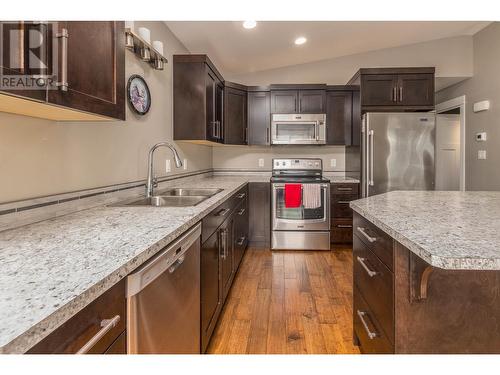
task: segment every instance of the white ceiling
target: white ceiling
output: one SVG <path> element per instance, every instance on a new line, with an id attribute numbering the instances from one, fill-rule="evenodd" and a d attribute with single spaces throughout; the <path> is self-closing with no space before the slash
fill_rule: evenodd
<path id="1" fill-rule="evenodd" d="M 274 21 L 258 22 L 257 27 L 249 30 L 242 28 L 242 22 L 230 21 L 170 21 L 165 23 L 191 53 L 207 53 L 223 74 L 234 75 L 327 59 L 375 50 L 394 47 L 461 35 L 472 35 L 486 26 L 489 22 L 455 21 L 429 21 L 407 22 L 399 21 L 383 22 L 311 21 L 307 22 L 283 21 Z M 299 36 L 305 36 L 308 40 L 306 44 L 299 46 L 294 45 L 294 40 Z"/>

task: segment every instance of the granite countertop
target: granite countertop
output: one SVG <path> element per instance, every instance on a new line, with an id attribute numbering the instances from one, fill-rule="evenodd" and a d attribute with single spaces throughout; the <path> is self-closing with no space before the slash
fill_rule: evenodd
<path id="1" fill-rule="evenodd" d="M 352 209 L 364 217 L 433 266 L 444 269 L 457 270 L 500 270 L 500 192 L 480 192 L 432 191 L 395 191 L 350 202 Z"/>
<path id="2" fill-rule="evenodd" d="M 212 210 L 248 182 L 270 181 L 268 176 L 214 176 L 192 181 L 172 181 L 170 186 L 195 187 L 213 187 L 225 190 L 194 207 L 113 207 L 103 206 L 82 211 L 18 228 L 0 232 L 0 346 L 0 353 L 23 353 L 41 340 L 124 277 L 153 256 L 182 233 L 198 222 Z"/>

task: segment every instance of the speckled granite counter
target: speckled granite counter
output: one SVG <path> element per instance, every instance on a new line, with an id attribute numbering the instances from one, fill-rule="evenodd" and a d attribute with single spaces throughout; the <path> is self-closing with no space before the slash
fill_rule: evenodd
<path id="1" fill-rule="evenodd" d="M 41 340 L 137 267 L 146 261 L 183 232 L 199 221 L 214 208 L 225 200 L 247 182 L 269 181 L 269 177 L 258 175 L 243 176 L 216 176 L 183 182 L 179 180 L 170 182 L 167 186 L 198 187 L 217 187 L 225 190 L 194 207 L 157 208 L 151 207 L 98 207 L 6 231 L 0 233 L 0 353 L 22 353 Z"/>
<path id="2" fill-rule="evenodd" d="M 417 255 L 433 266 L 445 269 L 468 270 L 500 270 L 500 192 L 444 192 L 436 191 L 406 192 L 396 191 L 350 202 L 351 208 L 374 224 Z"/>

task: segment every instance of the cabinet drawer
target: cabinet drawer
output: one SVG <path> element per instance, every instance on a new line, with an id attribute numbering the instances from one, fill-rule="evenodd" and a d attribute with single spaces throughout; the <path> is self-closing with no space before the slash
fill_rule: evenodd
<path id="1" fill-rule="evenodd" d="M 95 344 L 90 347 L 87 352 L 93 354 L 101 354 L 105 352 L 126 329 L 126 309 L 125 278 L 118 283 L 99 297 L 44 339 L 28 351 L 28 353 L 37 354 L 67 354 L 76 353 L 94 338 L 99 333 L 103 334 L 100 339 L 95 340 Z"/>
<path id="2" fill-rule="evenodd" d="M 356 236 L 364 242 L 367 247 L 374 252 L 386 266 L 393 272 L 393 242 L 392 238 L 372 223 L 356 213 L 354 213 L 353 227 L 353 231 Z"/>
<path id="3" fill-rule="evenodd" d="M 335 183 L 331 184 L 332 189 L 331 190 L 332 195 L 335 194 L 352 194 L 356 195 L 356 199 L 359 192 L 359 184 L 355 183 Z"/>
<path id="4" fill-rule="evenodd" d="M 126 339 L 126 331 L 124 331 L 112 344 L 106 351 L 104 354 L 127 354 Z"/>
<path id="5" fill-rule="evenodd" d="M 356 235 L 353 240 L 353 271 L 354 283 L 363 296 L 374 316 L 389 339 L 393 342 L 394 332 L 394 287 L 393 274 L 364 244 Z"/>
<path id="6" fill-rule="evenodd" d="M 362 353 L 375 354 L 389 354 L 394 353 L 394 347 L 381 329 L 379 324 L 368 305 L 357 288 L 354 285 L 353 296 L 353 329 L 360 343 Z"/>
<path id="7" fill-rule="evenodd" d="M 201 242 L 204 243 L 215 231 L 223 222 L 224 220 L 228 218 L 239 204 L 248 197 L 248 184 L 240 189 L 223 203 L 215 209 L 202 220 L 202 235 Z"/>
<path id="8" fill-rule="evenodd" d="M 349 205 L 350 201 L 358 198 L 357 194 L 336 194 L 331 196 L 332 213 L 332 217 L 337 218 L 352 218 L 353 215 L 352 210 Z"/>
<path id="9" fill-rule="evenodd" d="M 348 219 L 342 218 L 333 218 L 331 224 L 331 243 L 352 243 L 353 234 L 352 227 L 353 227 L 352 223 L 352 219 L 346 218 Z"/>

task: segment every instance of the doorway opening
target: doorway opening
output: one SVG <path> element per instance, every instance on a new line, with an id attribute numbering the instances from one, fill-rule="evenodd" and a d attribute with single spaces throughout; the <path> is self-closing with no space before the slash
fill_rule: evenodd
<path id="1" fill-rule="evenodd" d="M 436 105 L 436 125 L 435 182 L 435 190 L 450 190 L 465 191 L 465 95 Z"/>

